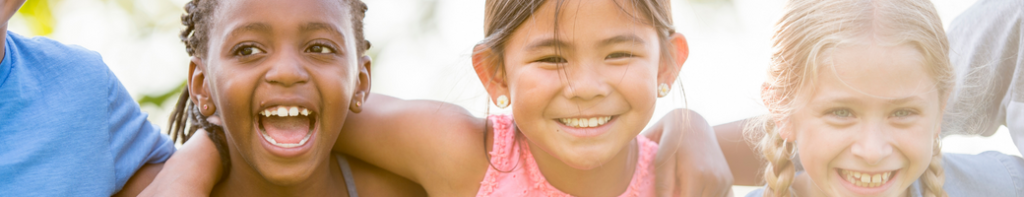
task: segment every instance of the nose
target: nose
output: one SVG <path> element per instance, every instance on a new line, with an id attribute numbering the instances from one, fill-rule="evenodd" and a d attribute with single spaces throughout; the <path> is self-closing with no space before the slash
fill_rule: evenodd
<path id="1" fill-rule="evenodd" d="M 880 164 L 884 159 L 892 154 L 893 149 L 889 139 L 891 139 L 891 133 L 887 132 L 884 124 L 879 121 L 872 121 L 875 123 L 870 123 L 864 126 L 864 127 L 861 131 L 861 136 L 857 138 L 855 143 L 852 145 L 851 150 L 852 154 L 866 162 L 867 164 L 874 165 Z"/>
<path id="2" fill-rule="evenodd" d="M 564 75 L 561 76 L 568 86 L 564 88 L 565 97 L 569 98 L 583 100 L 590 100 L 608 95 L 611 89 L 604 78 L 598 70 L 592 66 L 586 65 L 575 66 L 567 66 L 563 69 Z"/>
<path id="3" fill-rule="evenodd" d="M 273 84 L 277 84 L 285 86 L 290 86 L 307 82 L 309 79 L 309 75 L 305 69 L 297 59 L 299 59 L 293 56 L 286 55 L 277 61 L 271 62 L 271 67 L 265 75 L 265 80 Z"/>

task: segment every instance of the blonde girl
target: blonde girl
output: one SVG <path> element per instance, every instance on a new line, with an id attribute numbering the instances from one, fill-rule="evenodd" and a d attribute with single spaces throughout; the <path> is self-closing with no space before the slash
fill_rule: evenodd
<path id="1" fill-rule="evenodd" d="M 768 163 L 763 176 L 768 186 L 747 196 L 812 196 L 946 196 L 994 194 L 984 190 L 1013 191 L 1020 181 L 1020 169 L 1024 164 L 1019 158 L 993 153 L 974 156 L 950 155 L 946 159 L 940 151 L 939 136 L 943 110 L 954 79 L 948 56 L 949 45 L 934 6 L 926 0 L 795 0 L 787 3 L 783 17 L 777 24 L 768 78 L 762 89 L 762 98 L 770 113 L 761 121 L 754 121 L 749 131 L 762 132 L 758 146 Z M 986 182 L 1000 179 L 1018 183 L 1004 184 Z"/>

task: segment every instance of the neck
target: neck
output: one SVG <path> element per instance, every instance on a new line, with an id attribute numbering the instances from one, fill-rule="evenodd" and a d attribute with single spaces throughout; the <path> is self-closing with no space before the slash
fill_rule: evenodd
<path id="1" fill-rule="evenodd" d="M 632 141 L 615 155 L 605 164 L 592 169 L 580 169 L 569 166 L 564 163 L 528 140 L 524 140 L 530 148 L 536 162 L 541 173 L 551 185 L 560 190 L 574 196 L 617 196 L 625 192 L 631 182 L 639 156 L 639 148 L 636 140 Z"/>
<path id="2" fill-rule="evenodd" d="M 267 180 L 241 157 L 236 151 L 230 150 L 231 168 L 227 176 L 213 188 L 211 196 L 347 196 L 347 188 L 337 162 L 333 155 L 324 162 L 317 166 L 313 173 L 307 179 L 296 184 L 286 185 L 280 185 L 272 183 Z"/>

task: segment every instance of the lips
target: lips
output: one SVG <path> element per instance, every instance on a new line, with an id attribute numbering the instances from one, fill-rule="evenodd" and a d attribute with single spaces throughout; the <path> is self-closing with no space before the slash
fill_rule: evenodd
<path id="1" fill-rule="evenodd" d="M 260 111 L 258 116 L 260 135 L 268 142 L 272 145 L 283 148 L 292 148 L 301 146 L 306 144 L 312 135 L 316 124 L 316 119 L 311 110 L 300 106 L 271 106 Z"/>

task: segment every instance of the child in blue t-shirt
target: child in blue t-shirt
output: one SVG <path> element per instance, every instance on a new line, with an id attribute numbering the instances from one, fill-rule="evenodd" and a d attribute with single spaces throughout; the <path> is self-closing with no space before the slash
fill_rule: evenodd
<path id="1" fill-rule="evenodd" d="M 174 151 L 173 143 L 146 119 L 147 115 L 142 112 L 118 80 L 103 62 L 99 54 L 77 46 L 70 46 L 45 38 L 30 38 L 7 31 L 7 22 L 26 0 L 3 2 L 0 11 L 0 37 L 4 38 L 0 48 L 3 58 L 0 62 L 0 196 L 109 196 L 121 191 L 136 172 L 150 172 L 147 176 L 154 176 L 162 164 Z"/>

